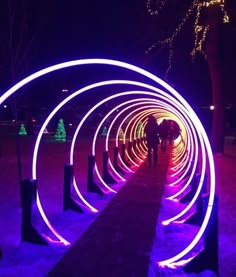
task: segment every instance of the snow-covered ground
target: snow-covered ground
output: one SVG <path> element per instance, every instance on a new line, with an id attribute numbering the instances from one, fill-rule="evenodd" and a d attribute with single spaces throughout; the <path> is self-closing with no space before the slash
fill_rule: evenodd
<path id="1" fill-rule="evenodd" d="M 222 277 L 226 276 L 227 277 L 236 276 L 236 209 L 236 203 L 235 199 L 236 195 L 236 144 L 232 144 L 233 138 L 231 137 L 226 137 L 225 144 L 225 155 L 217 154 L 215 157 L 216 172 L 217 188 L 217 193 L 219 197 L 219 250 L 220 272 Z"/>
<path id="2" fill-rule="evenodd" d="M 14 143 L 8 141 L 7 144 L 12 143 L 10 149 L 4 147 L 3 155 L 0 159 L 0 247 L 3 253 L 2 261 L 0 259 L 0 276 L 4 276 L 8 277 L 12 276 L 46 276 L 48 272 L 63 255 L 68 249 L 68 247 L 51 245 L 46 246 L 38 245 L 22 242 L 20 237 L 21 215 L 19 187 L 19 183 L 17 177 L 17 170 L 16 161 L 14 157 Z M 45 142 L 40 153 L 38 170 L 39 192 L 43 199 L 43 203 L 46 213 L 57 230 L 67 239 L 73 244 L 83 233 L 90 224 L 94 221 L 98 214 L 90 213 L 78 213 L 71 211 L 62 212 L 63 170 L 63 165 L 68 162 L 68 153 L 64 144 L 57 144 Z M 217 179 L 217 193 L 219 197 L 219 230 L 220 276 L 225 277 L 236 276 L 236 268 L 235 261 L 236 251 L 234 247 L 236 240 L 236 203 L 234 199 L 236 190 L 236 146 L 231 143 L 231 138 L 226 139 L 225 155 L 216 155 L 215 159 Z M 179 250 L 173 247 L 173 241 L 178 242 L 177 245 L 181 248 L 192 237 L 184 234 L 196 232 L 196 227 L 187 225 L 183 227 L 177 226 L 176 228 L 171 225 L 166 229 L 161 228 L 159 224 L 166 215 L 164 211 L 172 212 L 167 201 L 163 197 L 162 209 L 158 220 L 157 229 L 157 234 L 154 244 L 151 264 L 160 259 L 165 258 L 167 254 L 171 254 Z M 85 160 L 88 152 L 85 145 L 87 142 L 77 150 L 75 165 L 78 169 L 77 178 L 82 192 L 85 193 L 86 189 L 86 173 L 87 173 Z M 23 177 L 26 178 L 30 177 L 30 171 L 32 144 L 27 138 L 22 138 L 26 141 L 22 144 L 23 150 L 22 162 L 23 166 Z M 109 195 L 102 197 L 90 193 L 85 195 L 86 199 L 96 207 L 102 209 L 112 199 L 113 195 Z M 159 276 L 185 276 L 182 271 L 177 272 L 170 269 L 169 273 L 161 273 Z M 214 272 L 207 271 L 200 273 L 200 276 L 215 276 Z M 158 276 L 154 268 L 150 268 L 150 276 Z M 189 276 L 196 276 L 196 274 L 189 274 Z"/>

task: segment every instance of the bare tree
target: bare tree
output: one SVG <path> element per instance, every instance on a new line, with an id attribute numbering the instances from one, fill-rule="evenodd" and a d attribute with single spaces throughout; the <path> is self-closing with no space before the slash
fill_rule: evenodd
<path id="1" fill-rule="evenodd" d="M 223 78 L 221 70 L 220 47 L 220 30 L 222 22 L 227 23 L 229 22 L 229 18 L 225 9 L 224 0 L 192 0 L 185 14 L 180 21 L 176 28 L 169 37 L 164 40 L 155 42 L 147 51 L 147 53 L 151 53 L 160 46 L 169 46 L 169 64 L 166 73 L 166 78 L 171 69 L 174 49 L 174 43 L 179 34 L 182 30 L 184 25 L 188 22 L 190 18 L 194 18 L 193 22 L 194 44 L 191 54 L 193 59 L 193 61 L 198 53 L 202 54 L 205 58 L 208 64 L 208 67 L 211 80 L 212 94 L 212 99 L 214 107 L 213 114 L 213 123 L 211 137 L 212 146 L 214 152 L 223 153 L 224 149 L 224 123 Z M 165 8 L 169 1 L 167 0 L 162 0 L 158 1 L 147 0 L 147 4 L 148 12 L 153 15 L 158 15 Z M 183 5 L 180 2 L 179 5 Z"/>
<path id="2" fill-rule="evenodd" d="M 1 63 L 0 70 L 2 79 L 0 77 L 1 84 L 1 88 L 10 86 L 17 82 L 25 73 L 29 65 L 30 59 L 30 51 L 33 40 L 29 28 L 29 0 L 8 0 L 1 2 L 1 15 L 0 44 L 0 51 Z M 22 180 L 21 156 L 19 136 L 18 131 L 19 133 L 18 113 L 25 100 L 23 96 L 13 95 L 8 102 L 10 106 L 15 119 L 16 141 L 17 160 L 19 179 L 21 183 Z"/>
<path id="3" fill-rule="evenodd" d="M 206 47 L 207 61 L 210 75 L 211 79 L 212 91 L 212 102 L 214 107 L 213 114 L 212 130 L 211 134 L 213 151 L 217 153 L 224 153 L 224 125 L 225 119 L 224 107 L 225 105 L 224 100 L 223 75 L 221 71 L 220 46 L 220 14 L 221 12 L 219 6 L 214 5 L 210 7 L 208 11 L 207 18 L 207 22 L 209 29 L 208 38 L 206 42 Z"/>

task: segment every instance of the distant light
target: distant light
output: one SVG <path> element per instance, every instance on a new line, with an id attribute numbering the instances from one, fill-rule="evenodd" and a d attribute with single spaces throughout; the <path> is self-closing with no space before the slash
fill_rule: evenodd
<path id="1" fill-rule="evenodd" d="M 7 107 L 7 105 L 2 106 L 6 109 Z"/>
<path id="2" fill-rule="evenodd" d="M 66 89 L 62 89 L 62 92 L 68 92 L 70 90 Z"/>
<path id="3" fill-rule="evenodd" d="M 212 104 L 210 107 L 210 110 L 214 110 L 214 106 Z"/>
<path id="4" fill-rule="evenodd" d="M 69 123 L 69 126 L 72 127 L 72 123 Z"/>
<path id="5" fill-rule="evenodd" d="M 190 118 L 191 122 L 196 123 L 196 128 L 200 131 L 199 140 L 201 144 L 203 158 L 203 165 L 202 176 L 205 172 L 206 154 L 208 154 L 208 158 L 210 177 L 210 187 L 209 198 L 205 215 L 201 226 L 193 241 L 181 252 L 175 256 L 164 261 L 159 262 L 160 265 L 168 265 L 177 261 L 191 251 L 201 238 L 207 226 L 212 210 L 215 191 L 215 172 L 213 156 L 210 144 L 206 133 L 199 119 L 191 107 L 182 96 L 165 82 L 154 75 L 138 67 L 123 62 L 103 59 L 87 59 L 83 60 L 76 60 L 55 65 L 41 70 L 29 76 L 21 81 L 11 88 L 0 97 L 0 104 L 21 87 L 33 80 L 43 75 L 53 71 L 72 66 L 88 64 L 100 64 L 111 65 L 120 67 L 131 70 L 144 76 L 159 84 L 159 86 L 164 87 L 173 97 L 169 98 L 167 93 L 163 94 L 162 96 L 167 99 L 172 100 L 173 104 L 177 104 L 181 112 L 185 115 Z M 32 175 L 33 179 L 36 179 L 36 168 L 37 154 L 41 137 L 44 130 L 50 120 L 57 111 L 76 95 L 73 94 L 66 98 L 52 111 L 43 124 L 38 134 L 34 149 L 32 167 Z M 37 194 L 37 205 L 44 220 L 49 228 L 58 239 L 66 245 L 70 244 L 64 238 L 60 236 L 52 226 L 46 216 L 41 206 L 41 205 L 38 193 Z M 201 187 L 200 185 L 193 199 L 190 203 L 193 203 L 196 199 L 200 192 Z M 74 187 L 81 200 L 85 201 L 76 186 Z M 71 146 L 70 160 L 73 162 L 73 150 L 74 146 Z M 86 90 L 84 88 L 76 92 L 78 94 Z M 77 131 L 82 126 L 81 121 L 79 126 L 78 124 Z M 94 83 L 86 88 L 93 88 Z M 74 134 L 74 138 L 77 136 L 78 131 Z M 96 105 L 88 111 L 91 112 Z M 72 143 L 76 143 L 73 138 Z M 95 208 L 91 211 L 97 211 Z M 91 204 L 89 208 L 92 208 Z M 150 96 L 151 92 L 149 92 Z"/>

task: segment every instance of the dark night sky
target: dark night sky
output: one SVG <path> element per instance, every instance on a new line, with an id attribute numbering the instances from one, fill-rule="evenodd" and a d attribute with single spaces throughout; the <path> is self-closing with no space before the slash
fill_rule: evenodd
<path id="1" fill-rule="evenodd" d="M 34 39 L 31 52 L 29 71 L 32 72 L 50 65 L 79 58 L 93 58 L 100 57 L 117 59 L 133 63 L 149 70 L 161 78 L 164 76 L 167 65 L 167 51 L 162 51 L 159 55 L 149 56 L 145 56 L 145 51 L 156 39 L 164 37 L 175 26 L 178 19 L 178 14 L 184 14 L 177 0 L 172 1 L 168 11 L 164 11 L 159 18 L 154 18 L 147 14 L 146 7 L 146 0 L 128 0 L 124 1 L 116 0 L 91 1 L 65 0 L 36 1 L 26 0 L 30 3 L 29 10 L 30 17 L 29 31 L 33 35 Z M 187 27 L 176 43 L 176 48 L 173 67 L 169 77 L 170 83 L 191 102 L 197 104 L 210 104 L 210 83 L 208 73 L 207 64 L 200 57 L 193 66 L 191 62 L 189 52 L 192 46 L 192 39 L 186 39 L 186 33 L 191 38 L 192 29 Z M 224 53 L 222 59 L 224 61 L 225 75 L 228 80 L 228 88 L 230 91 L 235 83 L 234 79 L 235 67 L 235 56 L 231 57 L 236 46 L 235 44 L 235 15 L 232 24 L 224 29 L 224 46 L 227 50 Z M 228 0 L 230 11 L 234 16 L 235 0 Z M 188 0 L 183 3 L 187 4 L 192 1 Z M 67 81 L 70 76 L 66 76 Z"/>
<path id="2" fill-rule="evenodd" d="M 44 59 L 55 61 L 56 60 L 63 60 L 72 59 L 80 57 L 111 57 L 127 59 L 137 58 L 143 55 L 147 44 L 146 24 L 145 1 L 109 1 L 70 1 L 69 4 L 65 1 L 49 1 L 40 22 L 34 22 L 42 30 L 37 36 L 39 45 L 44 41 L 43 49 L 38 49 L 38 54 Z"/>

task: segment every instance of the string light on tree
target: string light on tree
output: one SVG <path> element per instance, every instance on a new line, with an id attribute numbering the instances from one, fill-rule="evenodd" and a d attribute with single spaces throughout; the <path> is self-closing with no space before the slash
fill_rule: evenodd
<path id="1" fill-rule="evenodd" d="M 162 1 L 157 0 L 155 4 L 152 3 L 152 0 L 148 0 L 147 3 L 147 9 L 149 14 L 152 15 L 159 15 L 159 13 L 165 5 L 166 4 L 168 0 L 160 0 Z M 156 6 L 155 9 L 152 9 L 152 6 L 156 5 L 154 6 Z"/>
<path id="2" fill-rule="evenodd" d="M 219 5 L 222 13 L 222 19 L 223 23 L 229 23 L 229 17 L 225 8 L 225 0 L 208 0 L 204 1 L 198 0 L 194 0 L 193 2 L 186 12 L 184 17 L 182 18 L 180 22 L 176 28 L 169 37 L 162 41 L 158 41 L 153 44 L 146 50 L 146 54 L 148 54 L 159 46 L 163 47 L 167 45 L 169 53 L 168 62 L 168 67 L 166 71 L 166 79 L 168 78 L 168 74 L 172 67 L 172 62 L 174 54 L 174 43 L 176 38 L 179 34 L 185 24 L 193 13 L 195 17 L 194 24 L 194 44 L 193 49 L 191 52 L 192 59 L 194 60 L 197 53 L 202 54 L 206 58 L 206 54 L 204 50 L 204 44 L 206 40 L 208 31 L 211 28 L 207 25 L 200 24 L 200 20 L 205 8 L 205 9 L 210 7 L 214 5 Z M 159 13 L 163 8 L 167 2 L 167 0 L 157 1 L 154 3 L 152 3 L 152 0 L 147 0 L 147 10 L 150 15 L 159 15 Z M 154 5 L 156 9 L 151 8 Z"/>
<path id="3" fill-rule="evenodd" d="M 60 119 L 59 120 L 55 136 L 55 139 L 58 141 L 66 141 L 66 132 L 64 122 L 62 118 Z"/>

